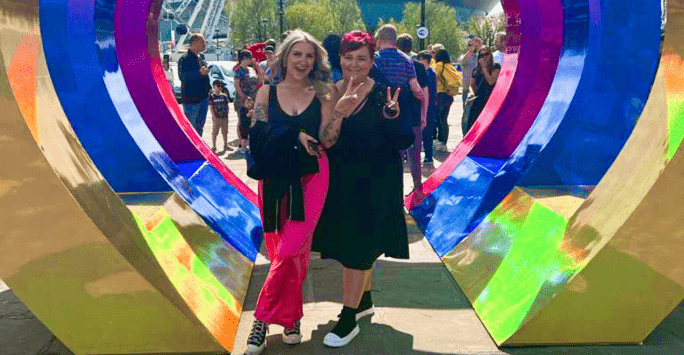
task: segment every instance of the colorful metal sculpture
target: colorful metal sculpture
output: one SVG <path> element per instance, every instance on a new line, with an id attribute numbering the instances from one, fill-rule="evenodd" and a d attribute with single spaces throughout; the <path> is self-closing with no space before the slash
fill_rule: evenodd
<path id="1" fill-rule="evenodd" d="M 681 202 L 684 192 L 684 154 L 680 148 L 684 130 L 684 0 L 670 0 L 662 10 L 660 1 L 574 0 L 513 0 L 504 2 L 512 41 L 496 91 L 470 134 L 425 185 L 422 196 L 410 196 L 406 204 L 498 344 L 639 343 L 684 297 L 684 275 L 677 262 L 684 251 Z M 183 116 L 163 78 L 156 39 L 161 0 L 5 0 L 0 7 L 0 105 L 5 117 L 0 129 L 0 226 L 0 275 L 24 303 L 75 353 L 181 353 L 230 351 L 260 237 L 256 196 L 206 148 Z"/>

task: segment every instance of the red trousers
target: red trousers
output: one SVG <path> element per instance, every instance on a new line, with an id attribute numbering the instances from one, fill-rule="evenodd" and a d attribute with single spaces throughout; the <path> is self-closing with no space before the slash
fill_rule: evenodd
<path id="1" fill-rule="evenodd" d="M 319 173 L 308 175 L 302 178 L 303 197 L 305 213 L 305 221 L 295 221 L 287 220 L 280 231 L 264 233 L 264 241 L 271 264 L 266 280 L 259 295 L 255 314 L 255 318 L 269 324 L 278 324 L 286 328 L 292 328 L 297 320 L 301 319 L 303 315 L 303 303 L 302 286 L 306 276 L 309 263 L 313 233 L 320 217 L 327 193 L 329 180 L 329 170 L 327 157 L 324 152 L 319 160 Z M 260 182 L 259 194 L 262 194 L 262 186 Z"/>

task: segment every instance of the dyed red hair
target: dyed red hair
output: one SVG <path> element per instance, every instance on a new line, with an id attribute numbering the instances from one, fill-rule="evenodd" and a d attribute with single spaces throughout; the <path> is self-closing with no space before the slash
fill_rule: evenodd
<path id="1" fill-rule="evenodd" d="M 346 33 L 341 39 L 339 52 L 340 56 L 342 56 L 349 52 L 357 50 L 365 46 L 368 48 L 370 56 L 373 57 L 375 50 L 375 46 L 373 38 L 369 33 L 359 30 L 355 30 Z"/>

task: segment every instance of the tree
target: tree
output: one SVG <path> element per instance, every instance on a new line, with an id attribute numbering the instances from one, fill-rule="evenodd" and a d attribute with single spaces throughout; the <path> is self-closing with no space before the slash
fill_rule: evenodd
<path id="1" fill-rule="evenodd" d="M 336 27 L 336 20 L 328 10 L 326 6 L 320 2 L 308 0 L 306 1 L 299 1 L 289 6 L 285 10 L 285 17 L 288 28 L 298 28 L 304 30 L 321 41 L 328 33 Z"/>
<path id="2" fill-rule="evenodd" d="M 362 18 L 360 8 L 355 0 L 300 0 L 292 2 L 285 11 L 286 24 L 290 28 L 299 28 L 310 33 L 315 37 L 321 40 L 330 32 L 341 35 L 346 32 L 351 30 L 358 29 L 365 30 L 365 25 Z"/>
<path id="3" fill-rule="evenodd" d="M 390 24 L 394 25 L 397 29 L 397 34 L 406 33 L 411 33 L 411 32 L 407 27 L 404 22 L 399 22 L 394 19 L 394 18 L 390 17 L 388 21 L 385 21 L 385 19 L 381 17 L 378 21 L 376 28 L 377 29 L 386 24 Z"/>
<path id="4" fill-rule="evenodd" d="M 360 9 L 356 0 L 289 0 L 284 10 L 285 30 L 299 28 L 308 32 L 321 41 L 330 32 L 341 34 L 354 29 L 360 29 L 365 30 L 365 25 L 362 18 Z M 277 0 L 232 0 L 224 11 L 230 19 L 232 31 L 231 38 L 236 48 L 260 40 L 270 38 L 279 39 L 279 19 L 277 13 Z M 265 27 L 263 19 L 268 19 Z"/>
<path id="5" fill-rule="evenodd" d="M 444 45 L 453 60 L 457 58 L 461 50 L 465 48 L 465 35 L 461 25 L 457 20 L 457 14 L 454 8 L 443 3 L 432 0 L 426 0 L 426 26 L 429 30 L 428 43 L 440 43 Z M 416 26 L 420 24 L 420 19 L 421 5 L 418 3 L 408 3 L 404 6 L 403 17 L 403 23 L 406 33 L 411 34 L 414 38 L 415 44 L 414 49 L 418 51 L 418 40 L 416 36 Z"/>
<path id="6" fill-rule="evenodd" d="M 245 45 L 258 41 L 263 41 L 269 38 L 279 38 L 279 33 L 276 1 L 272 0 L 240 0 L 234 2 L 224 10 L 230 19 L 231 23 L 231 39 L 235 48 L 240 48 Z"/>
<path id="7" fill-rule="evenodd" d="M 352 30 L 367 30 L 361 14 L 361 10 L 356 0 L 325 0 L 328 9 L 336 20 L 336 27 L 332 31 L 341 35 Z"/>
<path id="8" fill-rule="evenodd" d="M 484 17 L 472 17 L 468 24 L 468 31 L 474 36 L 482 38 L 485 46 L 492 48 L 494 47 L 494 43 L 496 32 L 506 31 L 507 19 L 504 13 Z"/>

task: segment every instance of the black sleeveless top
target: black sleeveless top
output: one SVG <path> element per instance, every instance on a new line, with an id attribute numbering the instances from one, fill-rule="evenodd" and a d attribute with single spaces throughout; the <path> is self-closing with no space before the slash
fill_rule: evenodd
<path id="1" fill-rule="evenodd" d="M 307 133 L 318 140 L 319 136 L 319 129 L 321 122 L 321 103 L 317 96 L 315 96 L 307 108 L 301 113 L 295 116 L 291 116 L 284 112 L 279 103 L 277 95 L 277 86 L 271 84 L 269 94 L 269 122 L 273 125 L 277 125 L 284 124 L 289 126 L 298 132 L 302 129 Z"/>
<path id="2" fill-rule="evenodd" d="M 264 232 L 279 230 L 281 226 L 280 209 L 282 198 L 288 198 L 290 208 L 288 219 L 300 221 L 304 220 L 303 192 L 300 180 L 302 176 L 318 172 L 318 159 L 309 155 L 299 142 L 299 134 L 301 130 L 318 139 L 321 120 L 321 102 L 316 96 L 307 108 L 301 113 L 295 116 L 290 116 L 283 111 L 278 102 L 276 86 L 270 85 L 269 92 L 268 122 L 256 122 L 250 130 L 250 150 L 254 163 L 248 170 L 248 176 L 258 180 L 263 180 L 263 188 L 262 201 L 264 221 Z"/>

